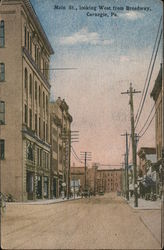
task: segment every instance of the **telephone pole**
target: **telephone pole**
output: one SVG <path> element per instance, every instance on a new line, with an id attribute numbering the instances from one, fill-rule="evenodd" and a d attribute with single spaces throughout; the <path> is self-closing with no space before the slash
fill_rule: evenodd
<path id="1" fill-rule="evenodd" d="M 163 248 L 164 246 L 164 0 L 162 0 L 163 16 L 163 25 L 162 30 L 163 30 L 162 47 L 162 155 L 161 173 L 162 186 L 162 190 L 161 213 L 161 248 Z"/>
<path id="2" fill-rule="evenodd" d="M 63 130 L 61 135 L 62 141 L 62 143 L 65 143 L 65 154 L 66 170 L 66 191 L 67 199 L 71 198 L 70 197 L 70 178 L 71 170 L 70 172 L 71 164 L 71 144 L 75 142 L 79 142 L 79 131 L 73 131 L 69 130 L 67 131 Z"/>
<path id="3" fill-rule="evenodd" d="M 121 136 L 126 136 L 126 147 L 125 162 L 125 180 L 126 194 L 126 199 L 129 200 L 129 182 L 128 167 L 129 167 L 128 164 L 129 166 L 128 159 L 129 150 L 128 145 L 128 136 L 131 135 L 127 133 L 127 130 L 125 134 L 121 134 Z"/>
<path id="4" fill-rule="evenodd" d="M 137 168 L 136 163 L 137 163 L 136 146 L 135 135 L 134 118 L 134 113 L 133 98 L 133 94 L 141 93 L 141 91 L 137 91 L 132 87 L 132 83 L 130 83 L 130 89 L 125 92 L 120 93 L 123 94 L 128 94 L 130 97 L 129 103 L 130 107 L 131 126 L 131 132 L 132 148 L 132 153 L 133 165 L 134 181 L 134 198 L 135 196 L 134 203 L 134 207 L 138 207 L 138 200 L 137 183 Z"/>
<path id="5" fill-rule="evenodd" d="M 85 152 L 87 151 L 83 152 L 80 152 L 80 154 L 82 158 L 81 160 L 84 160 L 85 164 L 85 182 L 84 187 L 85 185 L 85 189 L 86 191 L 87 184 L 86 175 L 87 165 L 87 161 L 91 161 L 92 159 L 92 153 L 90 152 Z"/>

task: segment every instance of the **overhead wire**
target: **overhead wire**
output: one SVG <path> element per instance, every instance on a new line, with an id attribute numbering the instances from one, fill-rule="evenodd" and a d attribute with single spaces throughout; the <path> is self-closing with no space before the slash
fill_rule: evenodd
<path id="1" fill-rule="evenodd" d="M 156 46 L 159 34 L 160 28 L 162 21 L 162 16 L 161 16 L 159 24 L 157 33 L 154 45 L 152 54 L 148 69 L 145 81 L 144 87 L 142 93 L 142 94 L 139 105 L 136 116 L 135 117 L 135 123 L 136 121 L 135 129 L 137 125 L 140 117 L 142 108 L 143 106 L 142 102 L 143 100 L 143 104 L 144 103 L 143 99 L 146 87 L 146 83 L 147 85 L 148 83 L 147 88 L 148 91 L 148 87 L 150 83 L 150 79 L 152 78 L 149 78 L 149 82 L 147 83 L 148 78 L 150 70 L 150 69 L 152 62 Z M 160 38 L 158 42 L 159 45 L 159 43 L 161 38 L 162 32 L 162 31 L 161 29 Z M 158 45 L 156 52 L 157 55 L 158 50 L 158 46 L 159 47 Z M 153 69 L 154 67 L 154 62 L 153 64 Z M 155 57 L 156 60 L 156 55 Z M 151 73 L 152 75 L 152 70 Z M 147 95 L 147 90 L 146 93 Z M 141 106 L 142 104 L 142 107 Z"/>
<path id="2" fill-rule="evenodd" d="M 139 134 L 142 132 L 146 125 L 155 107 L 155 102 L 154 104 L 145 122 L 142 128 L 138 133 Z"/>
<path id="3" fill-rule="evenodd" d="M 141 135 L 139 133 L 139 136 L 140 138 L 144 136 L 144 135 L 147 131 L 151 124 L 157 112 L 158 108 L 162 101 L 162 97 L 159 103 L 153 116 L 145 130 Z"/>
<path id="4" fill-rule="evenodd" d="M 160 42 L 161 41 L 162 33 L 162 29 L 160 35 L 160 37 L 159 38 L 157 47 L 154 60 L 153 63 L 149 77 L 148 83 L 146 89 L 142 103 L 138 116 L 136 120 L 135 128 L 137 127 L 139 120 L 141 116 L 141 115 L 145 102 L 148 91 L 148 87 L 149 88 L 152 75 L 154 68 L 155 63 L 158 51 Z"/>

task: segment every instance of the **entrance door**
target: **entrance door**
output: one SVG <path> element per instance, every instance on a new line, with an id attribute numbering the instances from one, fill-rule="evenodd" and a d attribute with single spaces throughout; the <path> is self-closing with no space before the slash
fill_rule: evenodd
<path id="1" fill-rule="evenodd" d="M 42 177 L 41 176 L 37 176 L 37 182 L 36 195 L 38 199 L 41 199 L 42 197 Z"/>
<path id="2" fill-rule="evenodd" d="M 48 198 L 48 177 L 44 177 L 44 198 Z"/>
<path id="3" fill-rule="evenodd" d="M 26 184 L 27 198 L 28 200 L 32 200 L 33 198 L 33 184 L 34 178 L 33 177 L 33 173 L 29 172 L 27 172 L 26 180 Z"/>
<path id="4" fill-rule="evenodd" d="M 53 197 L 56 198 L 57 196 L 56 191 L 57 193 L 57 181 L 54 177 L 53 182 Z"/>

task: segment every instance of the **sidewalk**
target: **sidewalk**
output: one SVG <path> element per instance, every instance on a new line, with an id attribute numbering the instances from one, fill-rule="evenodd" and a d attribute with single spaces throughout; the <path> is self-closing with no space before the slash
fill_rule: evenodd
<path id="1" fill-rule="evenodd" d="M 147 209 L 145 210 L 151 209 L 149 210 L 154 209 L 152 210 L 157 209 L 159 209 L 157 210 L 161 209 L 161 200 L 159 199 L 155 200 L 157 201 L 152 201 L 139 198 L 138 201 L 138 207 L 134 207 L 134 197 L 131 197 L 129 201 L 126 202 L 133 208 L 136 209 L 140 209 L 144 210 Z"/>
<path id="2" fill-rule="evenodd" d="M 15 204 L 30 205 L 45 205 L 58 203 L 63 202 L 71 201 L 81 199 L 81 197 L 72 197 L 68 199 L 67 198 L 63 199 L 63 198 L 52 199 L 36 200 L 35 201 L 29 200 L 25 202 L 7 202 L 8 204 L 10 203 Z"/>
<path id="3" fill-rule="evenodd" d="M 130 207 L 134 209 L 134 211 L 138 213 L 139 214 L 139 218 L 152 234 L 156 240 L 160 243 L 161 243 L 161 200 L 159 199 L 155 200 L 157 201 L 152 201 L 139 198 L 138 201 L 138 207 L 134 207 L 134 197 L 131 197 L 129 201 L 125 201 L 130 205 Z"/>

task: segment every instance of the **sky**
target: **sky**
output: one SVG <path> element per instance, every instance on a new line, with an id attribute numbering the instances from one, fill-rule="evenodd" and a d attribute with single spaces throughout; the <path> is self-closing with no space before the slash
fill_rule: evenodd
<path id="1" fill-rule="evenodd" d="M 73 147 L 80 159 L 80 151 L 87 151 L 92 152 L 92 162 L 97 162 L 102 164 L 119 165 L 123 162 L 123 155 L 125 152 L 125 138 L 120 135 L 126 132 L 130 133 L 130 116 L 129 95 L 121 95 L 121 92 L 128 90 L 131 82 L 135 90 L 143 91 L 146 77 L 155 41 L 162 12 L 162 4 L 160 0 L 134 0 L 59 0 L 30 0 L 53 48 L 55 53 L 51 58 L 51 63 L 50 68 L 77 68 L 73 70 L 50 70 L 51 100 L 56 100 L 59 96 L 66 101 L 69 106 L 69 111 L 73 118 L 72 130 L 79 130 L 79 143 L 73 143 Z M 145 103 L 136 131 L 137 134 L 143 126 L 146 119 L 154 103 L 150 95 L 162 61 L 162 45 L 161 42 L 158 52 Z M 155 146 L 155 127 L 154 119 L 149 128 L 144 135 L 139 141 L 138 148 L 142 147 Z M 134 113 L 136 115 L 142 93 L 134 94 Z M 77 165 L 82 165 L 72 155 L 72 161 Z M 102 5 L 104 9 L 100 9 Z"/>

